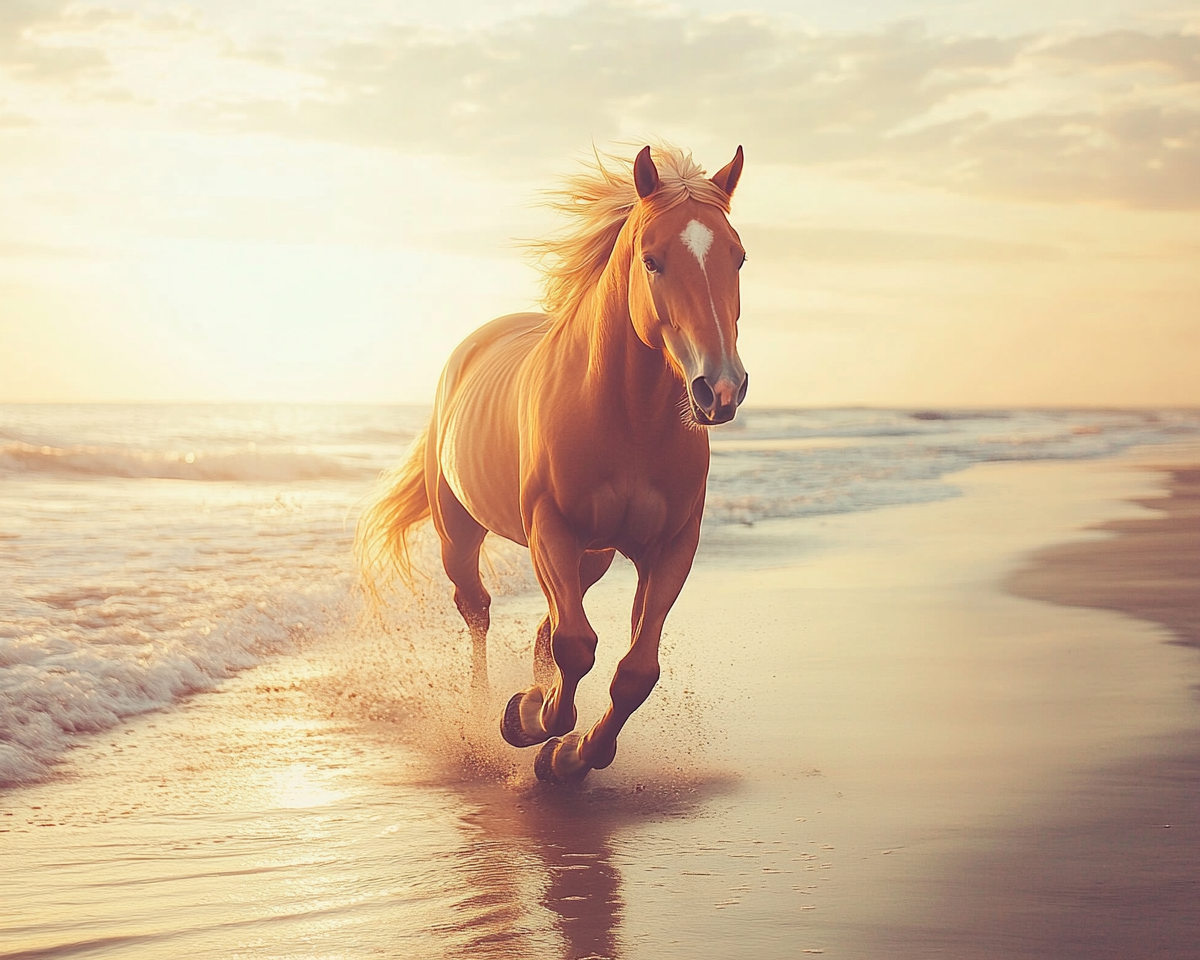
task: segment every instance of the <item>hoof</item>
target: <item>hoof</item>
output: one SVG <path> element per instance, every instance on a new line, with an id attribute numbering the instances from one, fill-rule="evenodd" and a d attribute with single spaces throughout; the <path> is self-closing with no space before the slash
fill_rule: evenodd
<path id="1" fill-rule="evenodd" d="M 500 731 L 504 740 L 512 746 L 522 748 L 544 743 L 551 735 L 542 728 L 539 717 L 543 696 L 540 688 L 535 687 L 513 695 L 506 706 L 500 722 Z"/>
<path id="2" fill-rule="evenodd" d="M 578 734 L 572 733 L 560 739 L 554 738 L 548 741 L 538 753 L 534 766 L 535 774 L 540 781 L 557 785 L 571 785 L 581 783 L 591 768 L 581 758 L 579 750 L 581 738 Z"/>

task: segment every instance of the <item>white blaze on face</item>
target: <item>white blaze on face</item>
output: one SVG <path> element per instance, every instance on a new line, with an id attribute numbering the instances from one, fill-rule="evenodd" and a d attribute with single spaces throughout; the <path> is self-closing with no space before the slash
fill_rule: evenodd
<path id="1" fill-rule="evenodd" d="M 687 225 L 680 236 L 685 245 L 696 258 L 703 271 L 706 256 L 711 246 L 714 236 L 713 231 L 700 221 L 693 219 Z"/>
<path id="2" fill-rule="evenodd" d="M 700 221 L 694 219 L 689 222 L 680 235 L 681 240 L 697 260 L 704 276 L 708 290 L 711 310 L 718 334 L 723 355 L 725 351 L 725 340 L 711 290 L 711 283 L 708 277 L 705 265 L 705 260 L 714 239 L 714 231 Z"/>

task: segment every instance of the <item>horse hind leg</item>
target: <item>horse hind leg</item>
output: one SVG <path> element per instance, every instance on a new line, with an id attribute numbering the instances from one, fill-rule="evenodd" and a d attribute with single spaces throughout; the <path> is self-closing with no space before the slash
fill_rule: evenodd
<path id="1" fill-rule="evenodd" d="M 437 484 L 437 527 L 440 538 L 443 567 L 454 586 L 454 601 L 468 628 L 472 644 L 471 686 L 475 691 L 482 692 L 488 688 L 487 646 L 486 642 L 490 621 L 490 595 L 484 587 L 479 572 L 480 550 L 487 531 L 468 512 L 454 495 L 443 478 L 439 476 Z"/>

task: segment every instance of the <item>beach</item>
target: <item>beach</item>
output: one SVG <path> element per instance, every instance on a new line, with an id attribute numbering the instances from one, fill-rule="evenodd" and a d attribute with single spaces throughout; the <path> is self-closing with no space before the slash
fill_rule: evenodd
<path id="1" fill-rule="evenodd" d="M 1169 0 L 1007 2 L 636 0 L 0 0 L 0 960 L 1200 960 L 1200 6 Z"/>
<path id="2" fill-rule="evenodd" d="M 977 463 L 945 478 L 960 494 L 859 510 L 710 526 L 688 584 L 665 627 L 661 684 L 624 731 L 615 764 L 575 790 L 550 789 L 532 778 L 532 753 L 504 746 L 495 727 L 503 701 L 527 681 L 532 637 L 543 607 L 514 551 L 496 550 L 490 696 L 472 700 L 466 683 L 467 643 L 443 582 L 434 578 L 380 621 L 358 612 L 330 618 L 206 690 L 76 740 L 48 778 L 0 791 L 0 957 L 625 957 L 1195 957 L 1200 927 L 1193 905 L 1200 890 L 1200 716 L 1194 626 L 1197 564 L 1193 479 L 1200 447 L 1142 447 L 1100 459 Z M 587 598 L 600 639 L 599 662 L 580 690 L 580 719 L 597 716 L 626 637 L 635 580 L 622 563 Z"/>

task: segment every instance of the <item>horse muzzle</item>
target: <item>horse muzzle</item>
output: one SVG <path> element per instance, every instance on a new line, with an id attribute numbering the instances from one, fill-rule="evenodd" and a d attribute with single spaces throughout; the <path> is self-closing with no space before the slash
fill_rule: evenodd
<path id="1" fill-rule="evenodd" d="M 728 422 L 734 418 L 737 408 L 745 399 L 748 389 L 748 374 L 742 373 L 740 384 L 724 374 L 714 382 L 710 382 L 704 375 L 695 378 L 688 386 L 688 394 L 694 416 L 698 423 L 705 425 L 714 425 Z"/>

